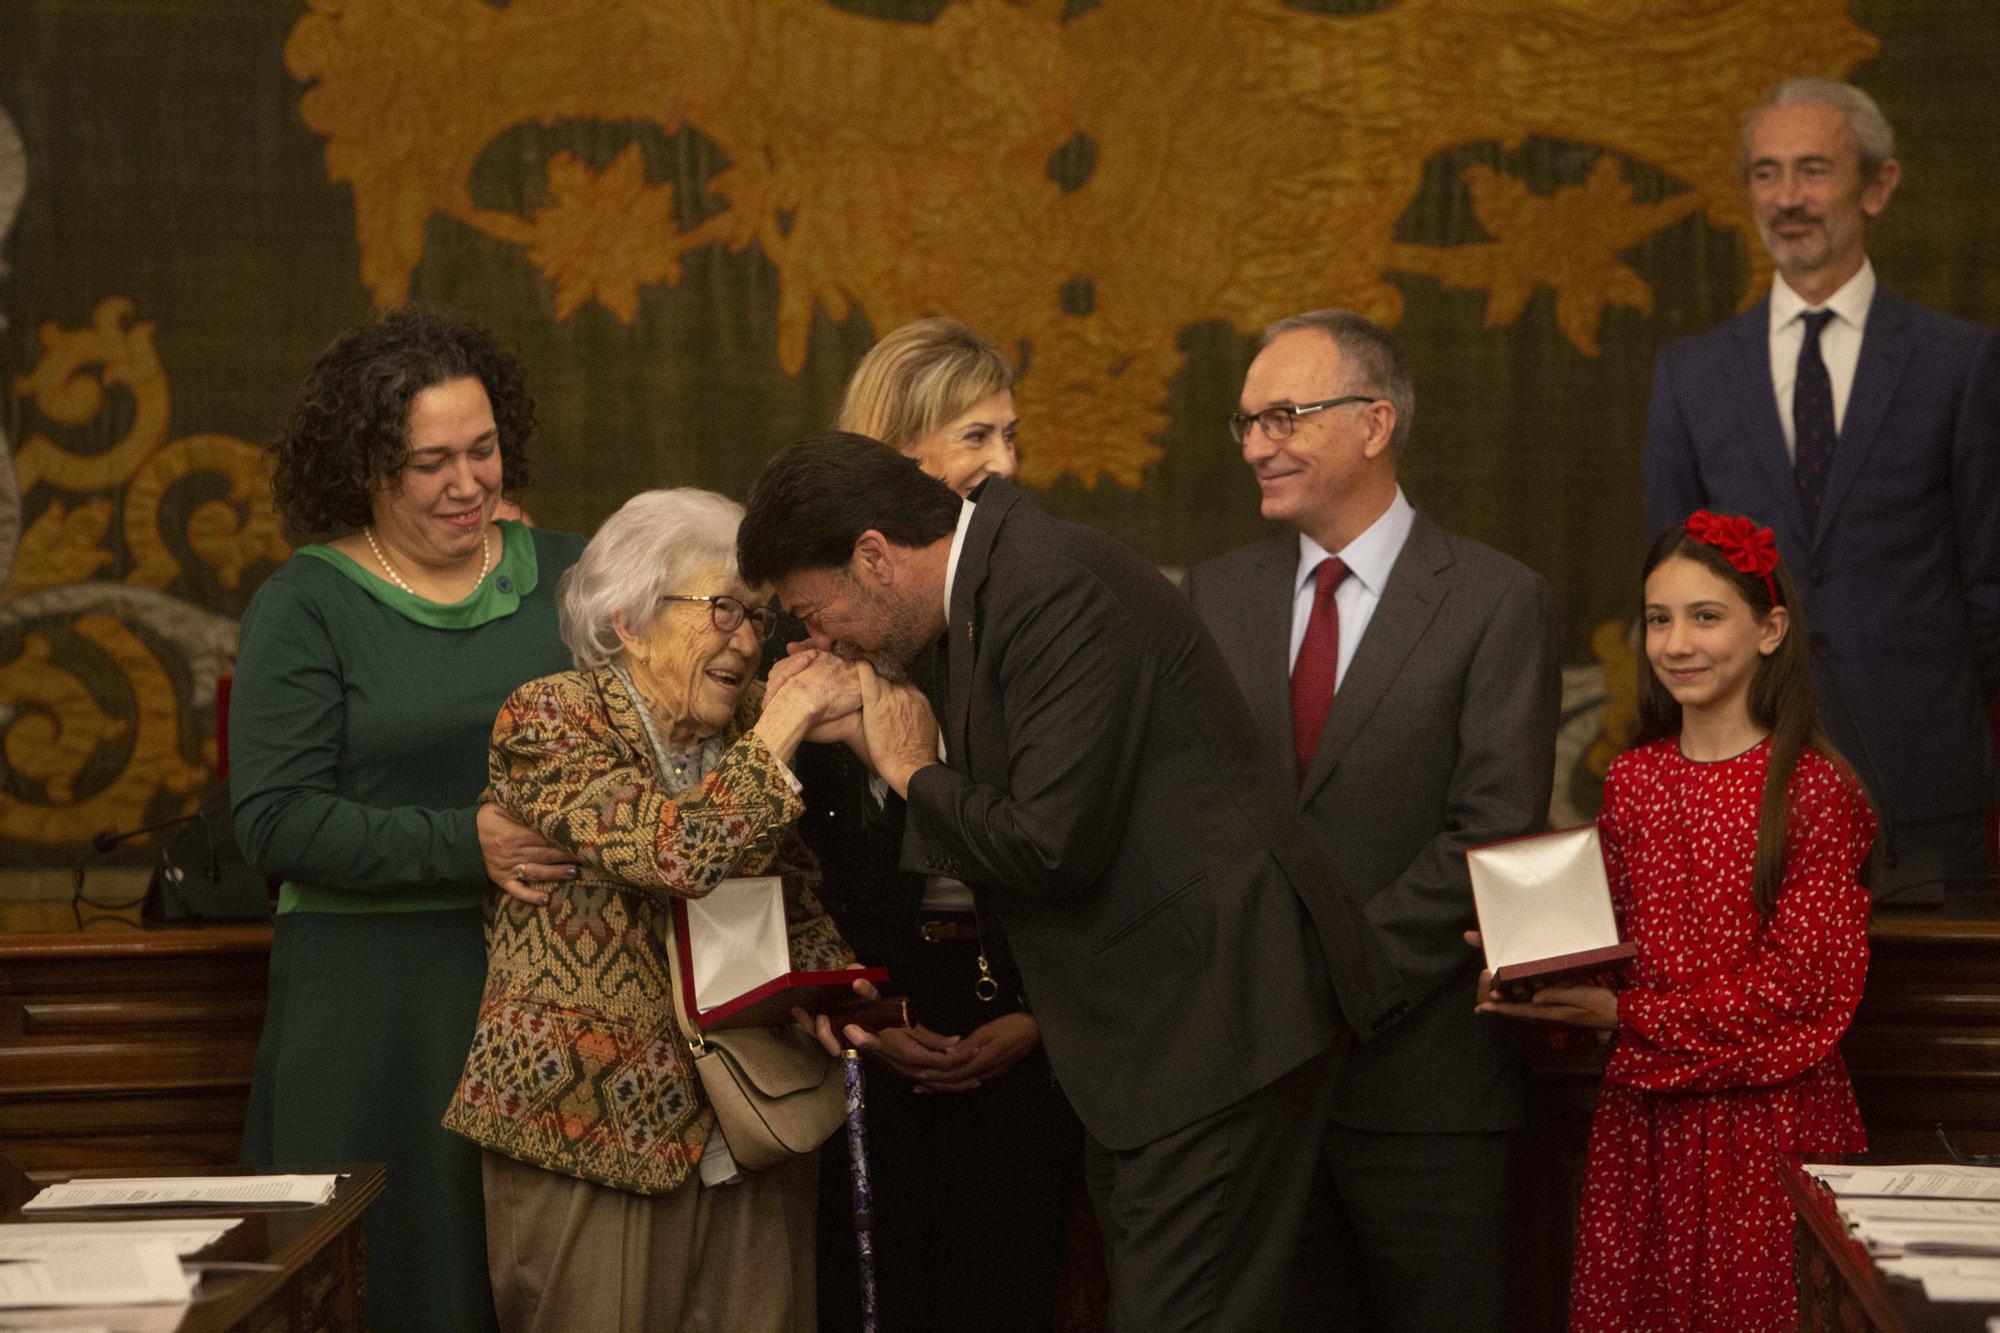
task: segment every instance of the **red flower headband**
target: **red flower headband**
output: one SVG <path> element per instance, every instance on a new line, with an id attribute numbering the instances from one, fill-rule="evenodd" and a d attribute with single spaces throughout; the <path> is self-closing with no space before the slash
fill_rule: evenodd
<path id="1" fill-rule="evenodd" d="M 1774 606 L 1780 601 L 1772 575 L 1778 564 L 1778 554 L 1771 528 L 1756 526 L 1748 517 L 1719 515 L 1700 509 L 1687 519 L 1686 529 L 1690 538 L 1718 549 L 1736 571 L 1761 578 Z"/>

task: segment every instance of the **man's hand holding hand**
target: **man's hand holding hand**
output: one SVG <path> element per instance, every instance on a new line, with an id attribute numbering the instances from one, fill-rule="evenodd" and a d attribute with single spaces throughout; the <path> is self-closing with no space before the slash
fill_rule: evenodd
<path id="1" fill-rule="evenodd" d="M 860 686 L 863 743 L 876 773 L 900 796 L 906 797 L 910 777 L 919 769 L 937 762 L 937 725 L 926 697 L 913 684 L 883 680 L 866 661 L 856 665 Z"/>

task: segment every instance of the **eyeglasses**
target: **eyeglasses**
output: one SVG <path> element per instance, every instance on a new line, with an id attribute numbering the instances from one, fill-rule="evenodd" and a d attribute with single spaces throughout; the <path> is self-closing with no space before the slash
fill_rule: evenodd
<path id="1" fill-rule="evenodd" d="M 1255 413 L 1231 413 L 1228 419 L 1230 432 L 1237 444 L 1242 444 L 1247 438 L 1251 425 L 1255 423 L 1269 440 L 1288 439 L 1294 432 L 1297 418 L 1351 403 L 1382 401 L 1375 395 L 1345 395 L 1326 400 L 1303 404 L 1280 404 Z"/>
<path id="2" fill-rule="evenodd" d="M 750 619 L 760 640 L 769 640 L 777 621 L 777 613 L 769 607 L 749 607 L 741 600 L 729 595 L 703 595 L 665 594 L 660 597 L 661 601 L 683 601 L 708 603 L 712 624 L 720 633 L 733 634 L 742 624 L 746 616 Z"/>

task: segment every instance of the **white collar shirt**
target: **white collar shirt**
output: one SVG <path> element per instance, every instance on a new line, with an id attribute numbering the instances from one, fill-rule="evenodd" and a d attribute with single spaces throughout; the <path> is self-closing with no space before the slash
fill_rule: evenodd
<path id="1" fill-rule="evenodd" d="M 976 508 L 971 500 L 963 500 L 954 535 L 949 551 L 947 568 L 944 583 L 944 612 L 948 634 L 950 627 L 952 594 L 966 536 Z"/>
<path id="2" fill-rule="evenodd" d="M 1350 572 L 1335 591 L 1335 607 L 1340 621 L 1335 683 L 1336 693 L 1380 600 L 1386 583 L 1414 525 L 1415 512 L 1399 488 L 1387 509 L 1364 531 L 1337 553 Z M 1299 535 L 1299 559 L 1296 572 L 1288 665 L 1295 666 L 1308 624 L 1316 592 L 1315 570 L 1331 553 L 1302 531 Z"/>
<path id="3" fill-rule="evenodd" d="M 922 910 L 933 912 L 970 912 L 975 910 L 975 899 L 969 886 L 954 877 L 928 876 L 922 899 Z M 962 505 L 949 553 L 944 583 L 943 606 L 947 639 L 951 633 L 951 604 L 956 575 L 968 529 L 976 508 L 972 501 L 964 500 Z M 938 718 L 937 755 L 941 763 L 948 761 L 942 718 Z M 879 803 L 886 801 L 886 785 L 879 777 L 871 778 L 871 788 Z"/>
<path id="4" fill-rule="evenodd" d="M 1827 322 L 1820 335 L 1820 352 L 1831 382 L 1836 436 L 1842 427 L 1857 368 L 1867 314 L 1878 284 L 1871 262 L 1865 259 L 1860 269 L 1820 307 L 1810 307 L 1779 275 L 1774 280 L 1769 302 L 1769 344 L 1772 378 L 1787 455 L 1796 459 L 1796 429 L 1793 413 L 1798 358 L 1804 341 L 1803 315 L 1811 309 L 1829 310 L 1836 316 Z"/>

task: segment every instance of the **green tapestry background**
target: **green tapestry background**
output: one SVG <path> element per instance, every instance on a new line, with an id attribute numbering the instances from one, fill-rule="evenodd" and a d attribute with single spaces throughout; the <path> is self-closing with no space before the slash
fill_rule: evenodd
<path id="1" fill-rule="evenodd" d="M 1445 524 L 1517 555 L 1553 581 L 1571 629 L 1565 795 L 1587 812 L 1632 665 L 1619 637 L 1640 546 L 1639 449 L 1654 352 L 1756 298 L 1769 276 L 1735 181 L 1735 125 L 1765 87 L 1786 74 L 1848 75 L 1881 99 L 1901 137 L 1905 180 L 1870 246 L 1884 281 L 1915 300 L 1990 324 L 2000 303 L 1990 203 L 2000 172 L 2000 8 L 1985 0 L 1404 0 L 1400 3 L 754 0 L 714 7 L 660 0 L 322 0 L 6 0 L 0 17 L 0 422 L 14 466 L 0 475 L 0 861 L 63 864 L 90 835 L 187 810 L 213 774 L 213 680 L 227 670 L 235 617 L 281 553 L 254 460 L 293 385 L 336 332 L 406 294 L 473 314 L 519 348 L 543 418 L 528 503 L 541 523 L 586 532 L 636 489 L 693 483 L 741 496 L 769 453 L 832 419 L 846 376 L 880 330 L 931 311 L 962 317 L 1020 355 L 1024 473 L 1053 507 L 1179 567 L 1261 535 L 1255 489 L 1223 427 L 1260 324 L 1311 305 L 1347 304 L 1395 325 L 1413 360 L 1420 406 L 1404 478 L 1414 502 Z"/>

